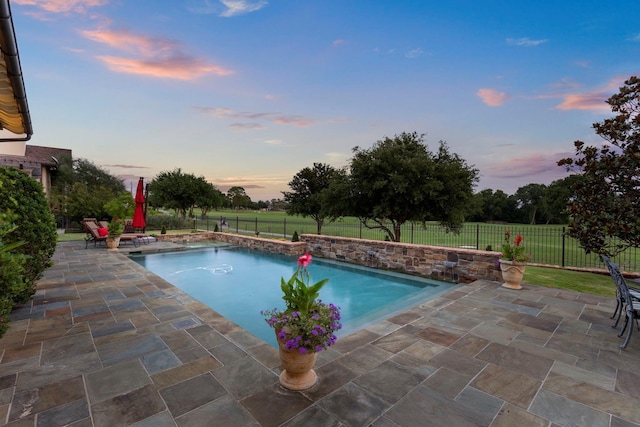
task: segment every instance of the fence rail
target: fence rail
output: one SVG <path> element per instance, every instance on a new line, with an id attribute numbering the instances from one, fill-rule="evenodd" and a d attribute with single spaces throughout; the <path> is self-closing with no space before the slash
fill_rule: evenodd
<path id="1" fill-rule="evenodd" d="M 526 248 L 531 255 L 531 263 L 567 267 L 604 269 L 603 261 L 595 254 L 586 254 L 575 239 L 568 236 L 566 226 L 556 225 L 492 224 L 476 223 L 464 225 L 458 234 L 448 232 L 436 223 L 428 223 L 424 226 L 418 223 L 405 223 L 401 229 L 401 242 L 458 248 L 500 251 L 506 227 L 510 228 L 512 237 L 519 233 L 523 235 Z M 281 221 L 268 220 L 256 218 L 252 219 L 221 217 L 208 217 L 204 219 L 190 219 L 191 223 L 186 224 L 188 228 L 212 231 L 217 225 L 219 229 L 240 233 L 290 239 L 294 232 L 301 234 L 316 234 L 316 222 L 285 218 Z M 378 229 L 369 229 L 356 221 L 336 221 L 323 226 L 321 234 L 375 240 L 385 240 L 386 233 Z M 623 271 L 632 272 L 640 272 L 640 253 L 637 248 L 630 248 L 613 258 Z"/>

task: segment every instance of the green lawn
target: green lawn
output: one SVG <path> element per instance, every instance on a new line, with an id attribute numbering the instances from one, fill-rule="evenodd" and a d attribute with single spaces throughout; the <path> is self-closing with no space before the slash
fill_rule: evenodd
<path id="1" fill-rule="evenodd" d="M 581 272 L 556 268 L 526 266 L 523 282 L 553 288 L 564 289 L 597 295 L 615 297 L 615 286 L 610 276 L 606 274 L 601 274 L 586 272 Z"/>

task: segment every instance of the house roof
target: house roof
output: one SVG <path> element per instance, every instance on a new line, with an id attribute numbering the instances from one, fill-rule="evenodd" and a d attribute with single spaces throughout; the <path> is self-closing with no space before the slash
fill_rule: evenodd
<path id="1" fill-rule="evenodd" d="M 0 119 L 0 129 L 5 129 L 16 135 L 15 137 L 0 137 L 0 140 L 28 140 L 33 133 L 19 56 L 10 7 L 9 0 L 0 0 Z"/>
<path id="2" fill-rule="evenodd" d="M 44 166 L 52 168 L 57 167 L 61 159 L 64 157 L 72 158 L 72 150 L 60 148 L 26 145 L 25 154 L 24 156 L 16 155 L 0 154 L 0 165 L 19 167 L 21 165 L 24 167 L 39 167 Z"/>

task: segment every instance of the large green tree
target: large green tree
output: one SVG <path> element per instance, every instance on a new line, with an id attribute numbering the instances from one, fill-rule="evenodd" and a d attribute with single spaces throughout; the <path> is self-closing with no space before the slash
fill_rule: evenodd
<path id="1" fill-rule="evenodd" d="M 198 177 L 196 184 L 196 198 L 195 202 L 197 207 L 201 208 L 201 214 L 203 219 L 206 218 L 207 213 L 212 209 L 218 209 L 223 206 L 224 200 L 224 194 L 217 189 L 214 185 L 206 181 L 203 177 Z"/>
<path id="2" fill-rule="evenodd" d="M 252 202 L 250 197 L 246 193 L 245 189 L 240 186 L 232 186 L 227 192 L 227 197 L 230 202 L 233 209 L 246 208 L 250 206 Z"/>
<path id="3" fill-rule="evenodd" d="M 101 219 L 107 218 L 108 214 L 104 208 L 104 203 L 117 197 L 126 190 L 122 180 L 112 175 L 107 171 L 86 159 L 80 158 L 73 161 L 65 156 L 59 160 L 58 167 L 52 177 L 52 205 L 58 210 L 66 214 L 72 221 L 79 221 L 86 217 L 93 217 Z"/>
<path id="4" fill-rule="evenodd" d="M 578 240 L 587 253 L 591 252 L 612 256 L 630 247 L 640 247 L 640 79 L 633 75 L 607 102 L 616 115 L 601 122 L 593 124 L 596 133 L 607 142 L 599 146 L 589 146 L 581 141 L 575 141 L 575 157 L 562 159 L 557 163 L 580 174 L 582 178 L 575 184 L 573 196 L 568 205 L 568 212 L 571 218 L 569 226 L 569 234 Z"/>
<path id="5" fill-rule="evenodd" d="M 332 186 L 331 207 L 339 210 L 339 216 L 357 216 L 365 227 L 384 230 L 392 241 L 401 241 L 401 225 L 408 221 L 438 221 L 450 231 L 458 231 L 462 225 L 473 194 L 473 187 L 477 180 L 478 171 L 458 155 L 450 152 L 446 144 L 441 141 L 438 150 L 432 153 L 424 143 L 424 135 L 404 132 L 392 138 L 387 137 L 375 143 L 370 149 L 354 148 L 349 175 Z"/>
<path id="6" fill-rule="evenodd" d="M 336 219 L 331 214 L 327 206 L 327 197 L 330 185 L 335 179 L 344 174 L 344 171 L 335 168 L 327 164 L 315 163 L 312 168 L 306 167 L 299 171 L 288 184 L 291 189 L 291 192 L 283 192 L 284 199 L 287 204 L 284 210 L 290 215 L 300 215 L 304 217 L 310 216 L 317 224 L 317 234 L 321 234 L 321 230 L 326 220 L 331 220 Z"/>
<path id="7" fill-rule="evenodd" d="M 515 196 L 519 209 L 524 216 L 525 214 L 526 221 L 530 224 L 536 224 L 541 212 L 546 211 L 546 200 L 545 196 L 547 188 L 545 184 L 529 184 L 517 189 Z"/>

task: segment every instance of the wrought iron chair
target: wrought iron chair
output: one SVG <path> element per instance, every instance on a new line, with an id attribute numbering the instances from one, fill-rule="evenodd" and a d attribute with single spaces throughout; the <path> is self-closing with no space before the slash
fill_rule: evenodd
<path id="1" fill-rule="evenodd" d="M 606 264 L 616 285 L 617 297 L 617 303 L 616 310 L 612 318 L 617 316 L 616 322 L 611 327 L 616 327 L 623 311 L 625 314 L 625 321 L 621 330 L 618 335 L 619 337 L 623 336 L 624 332 L 628 329 L 625 341 L 620 346 L 621 349 L 627 348 L 633 329 L 633 323 L 635 322 L 640 331 L 640 323 L 637 322 L 640 318 L 640 291 L 630 289 L 625 280 L 618 267 L 607 257 L 602 257 Z"/>
<path id="2" fill-rule="evenodd" d="M 610 260 L 610 258 L 602 254 L 601 257 L 605 263 L 616 286 L 616 307 L 613 314 L 610 318 L 615 320 L 614 324 L 610 326 L 615 329 L 618 324 L 622 314 L 624 307 L 624 302 L 623 297 L 620 292 L 616 283 L 616 275 L 622 276 L 622 275 L 617 265 Z M 632 297 L 640 302 L 640 288 L 633 287 L 627 286 Z M 635 304 L 638 305 L 640 308 L 640 304 Z"/>

